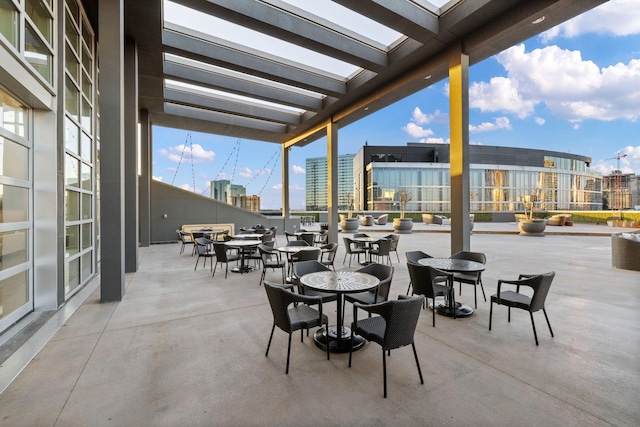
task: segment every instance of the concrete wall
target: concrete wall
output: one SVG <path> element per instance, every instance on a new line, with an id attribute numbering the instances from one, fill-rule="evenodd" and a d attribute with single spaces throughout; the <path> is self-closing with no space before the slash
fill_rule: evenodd
<path id="1" fill-rule="evenodd" d="M 266 216 L 220 202 L 205 196 L 199 195 L 152 179 L 151 188 L 151 216 L 150 220 L 151 228 L 151 243 L 161 243 L 177 241 L 178 237 L 176 231 L 184 224 L 234 223 L 236 232 L 242 227 L 247 227 L 257 223 L 262 224 L 266 227 L 278 226 L 277 234 L 281 235 L 285 229 L 293 231 L 295 225 L 299 227 L 300 221 L 298 216 L 286 219 L 281 216 Z"/>

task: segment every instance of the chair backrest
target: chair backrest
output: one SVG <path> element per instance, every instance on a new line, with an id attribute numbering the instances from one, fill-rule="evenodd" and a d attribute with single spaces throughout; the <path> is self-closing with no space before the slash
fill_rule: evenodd
<path id="1" fill-rule="evenodd" d="M 266 281 L 263 282 L 274 318 L 274 324 L 286 332 L 291 332 L 291 323 L 288 311 L 288 307 L 291 302 L 291 292 L 283 287 Z"/>
<path id="2" fill-rule="evenodd" d="M 299 235 L 299 240 L 301 240 L 305 242 L 309 245 L 312 246 L 314 243 L 314 234 L 312 233 L 303 233 Z"/>
<path id="3" fill-rule="evenodd" d="M 376 263 L 372 263 L 355 271 L 370 274 L 376 277 L 380 280 L 377 291 L 379 296 L 386 298 L 388 298 L 390 288 L 393 276 L 394 270 L 392 266 Z M 369 292 L 376 293 L 376 288 Z"/>
<path id="4" fill-rule="evenodd" d="M 205 255 L 209 253 L 208 249 L 208 245 L 213 242 L 209 239 L 204 237 L 199 237 L 194 240 L 197 248 L 197 253 L 200 255 Z"/>
<path id="5" fill-rule="evenodd" d="M 315 248 L 312 250 L 302 250 L 297 252 L 293 254 L 292 259 L 294 259 L 296 263 L 304 261 L 317 260 L 319 259 L 321 252 L 321 248 Z"/>
<path id="6" fill-rule="evenodd" d="M 369 237 L 368 234 L 364 233 L 354 233 L 353 236 L 354 238 L 359 237 Z"/>
<path id="7" fill-rule="evenodd" d="M 531 301 L 530 311 L 534 312 L 544 308 L 545 307 L 545 303 L 550 287 L 555 276 L 555 271 L 550 272 L 531 277 L 527 280 L 529 281 L 528 285 L 533 288 L 534 292 Z"/>
<path id="8" fill-rule="evenodd" d="M 478 252 L 461 251 L 451 256 L 451 258 L 456 259 L 460 259 L 478 262 L 484 264 L 486 264 L 486 257 L 484 253 Z"/>
<path id="9" fill-rule="evenodd" d="M 218 262 L 228 262 L 227 255 L 227 248 L 225 244 L 223 243 L 214 243 L 213 245 L 216 256 Z"/>
<path id="10" fill-rule="evenodd" d="M 405 256 L 407 261 L 412 263 L 417 264 L 419 259 L 429 258 L 433 257 L 421 251 L 417 250 L 418 251 L 406 251 Z"/>
<path id="11" fill-rule="evenodd" d="M 400 236 L 396 234 L 391 234 L 385 237 L 391 240 L 391 251 L 397 251 L 398 246 L 399 242 Z"/>
<path id="12" fill-rule="evenodd" d="M 258 250 L 260 254 L 263 263 L 266 264 L 273 262 L 274 260 L 278 262 L 280 261 L 279 252 L 271 247 L 263 244 L 258 245 Z"/>
<path id="13" fill-rule="evenodd" d="M 325 271 L 330 271 L 330 268 L 317 261 L 313 260 L 307 261 L 302 261 L 294 263 L 292 268 L 293 274 L 296 280 L 305 275 L 311 273 Z"/>
<path id="14" fill-rule="evenodd" d="M 324 257 L 324 254 L 327 254 L 327 261 L 329 261 L 333 262 L 335 258 L 337 251 L 338 247 L 338 243 L 332 242 L 321 247 L 321 257 Z"/>
<path id="15" fill-rule="evenodd" d="M 273 240 L 273 235 L 271 231 L 267 231 L 261 235 L 261 241 L 264 243 Z"/>
<path id="16" fill-rule="evenodd" d="M 352 252 L 352 245 L 356 244 L 355 243 L 351 238 L 347 237 L 343 237 L 344 244 L 347 254 L 351 254 Z"/>
<path id="17" fill-rule="evenodd" d="M 306 241 L 302 240 L 291 240 L 293 241 L 289 241 L 286 246 L 309 246 L 309 245 Z"/>
<path id="18" fill-rule="evenodd" d="M 386 238 L 384 239 L 378 240 L 378 241 L 374 243 L 378 246 L 377 255 L 380 256 L 387 256 L 390 254 L 391 248 L 391 240 Z"/>
<path id="19" fill-rule="evenodd" d="M 404 295 L 399 295 L 397 300 L 391 300 L 381 303 L 382 310 L 379 312 L 386 322 L 385 332 L 382 346 L 384 350 L 389 350 L 405 346 L 413 343 L 415 331 L 424 300 L 424 296 L 412 297 L 408 297 Z"/>
<path id="20" fill-rule="evenodd" d="M 436 297 L 433 286 L 437 277 L 442 277 L 448 275 L 442 271 L 429 266 L 425 266 L 415 263 L 407 262 L 407 266 L 410 278 L 413 288 L 413 294 L 423 295 L 428 298 L 432 298 Z"/>

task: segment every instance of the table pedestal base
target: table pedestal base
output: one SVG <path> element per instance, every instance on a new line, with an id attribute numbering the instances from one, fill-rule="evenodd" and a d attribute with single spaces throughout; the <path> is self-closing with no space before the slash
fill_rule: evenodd
<path id="1" fill-rule="evenodd" d="M 435 307 L 436 312 L 439 314 L 451 317 L 454 317 L 454 311 L 449 302 L 447 301 L 439 301 L 441 302 L 436 302 Z M 461 303 L 456 302 L 455 307 L 455 317 L 466 317 L 470 316 L 473 312 L 473 308 L 468 305 Z"/>
<path id="2" fill-rule="evenodd" d="M 245 265 L 243 266 L 235 267 L 231 268 L 231 270 L 230 271 L 234 273 L 246 273 L 250 272 L 254 270 L 254 268 L 253 266 Z"/>
<path id="3" fill-rule="evenodd" d="M 329 331 L 328 334 L 324 327 L 319 329 L 314 335 L 314 339 L 316 346 L 326 351 L 328 344 L 329 348 L 329 351 L 335 353 L 346 353 L 350 351 L 351 337 L 351 329 L 347 327 L 342 327 L 342 337 L 338 339 L 338 326 L 334 325 L 328 327 Z M 353 351 L 357 351 L 365 345 L 365 339 L 358 335 L 355 335 L 353 341 Z"/>

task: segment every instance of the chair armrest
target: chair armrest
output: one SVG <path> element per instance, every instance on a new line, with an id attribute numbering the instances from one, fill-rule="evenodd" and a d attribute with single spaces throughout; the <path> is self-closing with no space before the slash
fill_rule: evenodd
<path id="1" fill-rule="evenodd" d="M 500 292 L 502 284 L 510 284 L 516 286 L 516 292 L 520 292 L 519 291 L 520 286 L 530 286 L 529 281 L 530 277 L 522 277 L 526 275 L 520 275 L 519 280 L 510 280 L 502 279 L 498 280 L 497 289 L 496 291 L 498 303 L 500 303 Z M 534 274 L 530 276 L 535 276 Z"/>

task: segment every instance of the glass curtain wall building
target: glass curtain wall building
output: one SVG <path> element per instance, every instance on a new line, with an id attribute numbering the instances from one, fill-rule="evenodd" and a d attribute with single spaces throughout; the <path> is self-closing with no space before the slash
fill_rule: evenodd
<path id="1" fill-rule="evenodd" d="M 326 157 L 306 158 L 306 211 L 326 211 L 328 208 L 328 178 L 327 169 L 328 165 Z M 338 210 L 346 210 L 348 207 L 348 201 L 358 196 L 354 192 L 356 187 L 354 184 L 354 155 L 350 154 L 338 155 Z"/>
<path id="2" fill-rule="evenodd" d="M 522 198 L 535 195 L 538 202 L 537 207 L 542 210 L 602 210 L 602 177 L 589 171 L 590 158 L 574 154 L 506 147 L 480 146 L 470 146 L 470 210 L 476 212 L 523 211 Z M 406 207 L 406 211 L 437 212 L 451 212 L 449 157 L 449 145 L 410 143 L 406 146 L 366 146 L 355 156 L 354 169 L 363 168 L 366 187 L 362 201 L 368 210 L 387 211 L 399 211 L 398 190 L 408 190 L 412 196 Z"/>

